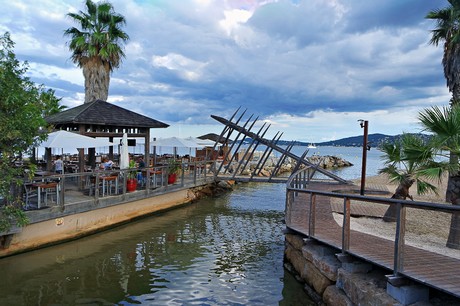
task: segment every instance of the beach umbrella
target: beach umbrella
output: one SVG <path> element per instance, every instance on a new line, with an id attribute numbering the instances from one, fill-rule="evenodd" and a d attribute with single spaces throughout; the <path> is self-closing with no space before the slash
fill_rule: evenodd
<path id="1" fill-rule="evenodd" d="M 103 139 L 98 139 L 67 131 L 60 130 L 48 134 L 48 139 L 40 143 L 39 147 L 46 148 L 51 148 L 62 149 L 63 152 L 68 152 L 73 151 L 77 149 L 90 148 L 95 148 L 108 146 L 112 146 L 113 143 Z"/>
<path id="2" fill-rule="evenodd" d="M 112 146 L 114 144 L 106 140 L 100 138 L 98 139 L 90 137 L 76 133 L 70 132 L 63 130 L 59 130 L 48 134 L 48 139 L 42 142 L 37 147 L 42 148 L 61 149 L 61 154 L 70 153 L 78 149 L 92 148 L 96 148 L 108 146 Z"/>
<path id="3" fill-rule="evenodd" d="M 120 169 L 125 169 L 129 168 L 129 159 L 128 144 L 127 133 L 124 133 L 121 141 L 120 148 L 121 149 L 120 154 Z"/>
<path id="4" fill-rule="evenodd" d="M 152 145 L 158 147 L 171 147 L 175 148 L 179 147 L 186 148 L 196 148 L 201 146 L 195 142 L 187 139 L 175 137 L 170 137 L 168 138 L 162 138 L 155 140 L 151 142 Z"/>
<path id="5" fill-rule="evenodd" d="M 171 137 L 167 138 L 163 138 L 157 139 L 151 142 L 151 144 L 155 147 L 169 147 L 173 148 L 174 152 L 174 156 L 177 156 L 177 148 L 197 148 L 201 147 L 201 146 L 194 142 L 183 138 L 174 137 Z"/>

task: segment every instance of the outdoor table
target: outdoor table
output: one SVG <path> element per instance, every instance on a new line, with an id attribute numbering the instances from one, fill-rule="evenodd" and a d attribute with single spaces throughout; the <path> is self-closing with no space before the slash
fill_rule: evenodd
<path id="1" fill-rule="evenodd" d="M 43 177 L 48 176 L 56 175 L 56 173 L 55 172 L 47 171 L 36 171 L 35 174 L 37 176 Z"/>
<path id="2" fill-rule="evenodd" d="M 41 206 L 41 194 L 43 189 L 45 192 L 45 198 L 44 201 L 46 206 L 49 192 L 50 189 L 55 189 L 56 199 L 56 203 L 59 204 L 59 198 L 60 200 L 59 193 L 59 183 L 57 182 L 50 182 L 46 183 L 45 182 L 41 183 L 35 183 L 31 185 L 39 190 L 36 192 L 38 193 L 37 202 L 38 200 L 37 206 L 40 210 Z"/>

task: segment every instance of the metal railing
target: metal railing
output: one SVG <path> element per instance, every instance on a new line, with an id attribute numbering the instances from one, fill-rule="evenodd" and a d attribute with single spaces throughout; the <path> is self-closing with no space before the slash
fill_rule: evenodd
<path id="1" fill-rule="evenodd" d="M 286 187 L 286 203 L 285 212 L 286 224 L 288 227 L 292 220 L 292 207 L 299 194 L 308 194 L 307 199 L 308 210 L 309 212 L 307 217 L 308 223 L 308 229 L 307 236 L 313 238 L 320 240 L 316 237 L 315 232 L 317 205 L 317 196 L 322 196 L 341 199 L 343 200 L 343 208 L 341 213 L 343 214 L 343 223 L 341 227 L 341 249 L 342 253 L 347 253 L 350 249 L 351 225 L 351 201 L 356 201 L 396 206 L 396 224 L 394 240 L 394 257 L 393 270 L 394 276 L 399 276 L 400 273 L 404 272 L 404 262 L 406 245 L 405 241 L 406 229 L 406 208 L 412 208 L 422 210 L 427 210 L 441 212 L 451 214 L 460 214 L 460 206 L 416 201 L 410 201 L 379 197 L 375 196 L 362 196 L 358 194 L 345 194 L 337 192 L 321 191 L 309 189 L 309 183 L 314 179 L 311 175 L 312 169 L 306 168 L 298 171 L 291 176 L 288 181 Z"/>

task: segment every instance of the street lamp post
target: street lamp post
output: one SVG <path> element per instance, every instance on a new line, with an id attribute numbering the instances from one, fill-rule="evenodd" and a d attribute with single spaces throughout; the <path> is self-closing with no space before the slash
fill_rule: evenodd
<path id="1" fill-rule="evenodd" d="M 364 128 L 363 141 L 362 165 L 361 182 L 360 195 L 364 195 L 365 186 L 366 170 L 367 155 L 367 151 L 370 150 L 370 146 L 368 144 L 368 121 L 366 120 L 358 120 L 360 123 L 361 128 Z"/>

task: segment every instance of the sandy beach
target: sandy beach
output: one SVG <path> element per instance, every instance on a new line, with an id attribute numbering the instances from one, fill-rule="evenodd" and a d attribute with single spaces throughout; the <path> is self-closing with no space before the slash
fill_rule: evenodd
<path id="1" fill-rule="evenodd" d="M 448 256 L 460 259 L 460 251 L 445 247 L 448 236 L 451 218 L 450 214 L 426 210 L 408 208 L 406 214 L 407 218 L 406 223 L 406 244 L 426 249 Z M 382 218 L 368 217 L 352 217 L 351 224 L 352 229 L 394 241 L 395 233 L 395 222 L 384 222 Z M 444 177 L 440 183 L 436 182 L 431 182 L 438 186 L 438 195 L 431 193 L 424 195 L 417 195 L 415 185 L 411 188 L 410 193 L 413 197 L 415 201 L 438 203 L 451 205 L 450 203 L 446 203 L 444 199 L 447 183 L 447 177 Z M 397 184 L 390 183 L 387 175 L 378 175 L 366 178 L 366 187 L 378 186 L 379 189 L 386 188 L 391 193 L 388 197 L 395 192 Z M 334 218 L 339 225 L 342 225 L 343 218 L 342 214 L 334 213 Z M 353 180 L 358 187 L 360 184 L 360 180 Z M 340 199 L 334 199 L 334 201 L 343 201 Z"/>

